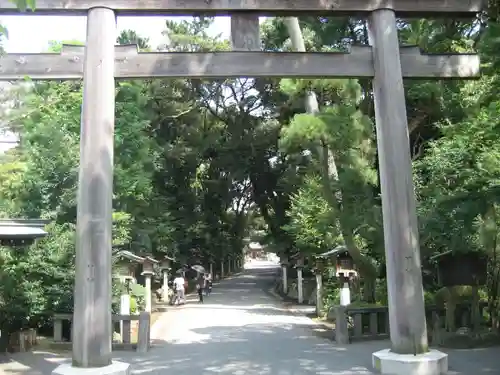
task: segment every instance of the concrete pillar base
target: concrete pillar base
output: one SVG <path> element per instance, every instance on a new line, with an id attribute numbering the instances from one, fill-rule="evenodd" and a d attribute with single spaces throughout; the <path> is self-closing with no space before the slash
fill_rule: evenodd
<path id="1" fill-rule="evenodd" d="M 111 365 L 103 367 L 91 368 L 83 368 L 75 367 L 68 363 L 60 365 L 52 371 L 52 375 L 130 375 L 130 364 L 122 362 L 113 361 Z"/>
<path id="2" fill-rule="evenodd" d="M 389 348 L 379 351 L 372 354 L 372 364 L 374 368 L 378 373 L 386 375 L 443 375 L 448 373 L 448 355 L 436 350 L 431 350 L 424 354 L 413 355 L 411 354 L 399 354 L 391 352 Z"/>

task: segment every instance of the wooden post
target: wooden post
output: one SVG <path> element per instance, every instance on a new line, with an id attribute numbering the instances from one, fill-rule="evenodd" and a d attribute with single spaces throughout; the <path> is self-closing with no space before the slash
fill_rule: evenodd
<path id="1" fill-rule="evenodd" d="M 139 316 L 138 333 L 137 352 L 145 353 L 149 350 L 150 344 L 150 312 L 141 312 Z"/>
<path id="2" fill-rule="evenodd" d="M 233 51 L 258 51 L 261 49 L 259 17 L 257 13 L 245 13 L 245 14 L 231 15 L 231 43 Z"/>
<path id="3" fill-rule="evenodd" d="M 53 330 L 53 340 L 56 342 L 61 342 L 62 340 L 62 320 L 58 319 L 59 318 L 54 317 Z"/>
<path id="4" fill-rule="evenodd" d="M 111 353 L 112 337 L 108 334 L 112 331 L 111 304 L 111 271 L 113 159 L 113 148 L 115 97 L 114 70 L 114 49 L 116 34 L 116 20 L 114 11 L 107 8 L 94 8 L 89 10 L 87 21 L 87 40 L 84 65 L 84 82 L 81 131 L 79 180 L 77 201 L 76 264 L 73 340 L 73 366 L 87 368 L 111 365 Z"/>
<path id="5" fill-rule="evenodd" d="M 384 237 L 387 269 L 388 299 L 389 303 L 391 350 L 399 354 L 417 354 L 426 352 L 428 348 L 418 236 L 416 209 L 410 152 L 408 127 L 395 11 L 382 9 L 373 12 L 368 22 L 372 47 L 375 74 L 373 84 L 375 107 L 377 138 L 383 213 Z"/>
<path id="6" fill-rule="evenodd" d="M 336 343 L 340 345 L 344 345 L 349 344 L 348 318 L 346 314 L 346 306 L 335 306 L 335 339 Z"/>

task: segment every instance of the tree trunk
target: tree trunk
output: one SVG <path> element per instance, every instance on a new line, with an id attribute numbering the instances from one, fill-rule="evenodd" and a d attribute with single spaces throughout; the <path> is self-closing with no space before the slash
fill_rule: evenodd
<path id="1" fill-rule="evenodd" d="M 370 289 L 363 293 L 364 297 L 368 297 L 367 302 L 373 302 L 375 291 L 375 282 L 377 274 L 377 270 L 370 258 L 362 254 L 355 243 L 352 229 L 348 226 L 347 222 L 344 218 L 344 214 L 342 206 L 342 193 L 339 187 L 335 192 L 330 185 L 332 181 L 338 182 L 339 179 L 337 166 L 335 160 L 335 156 L 326 143 L 324 143 L 318 149 L 322 167 L 321 170 L 322 182 L 324 189 L 325 197 L 331 208 L 335 210 L 338 214 L 338 218 L 342 236 L 347 250 L 355 263 L 362 277 L 366 280 L 365 284 Z M 298 52 L 306 52 L 304 40 L 297 17 L 287 17 L 284 20 L 294 50 Z M 311 90 L 307 94 L 305 104 L 306 112 L 310 114 L 316 114 L 319 110 L 319 106 L 315 92 Z"/>

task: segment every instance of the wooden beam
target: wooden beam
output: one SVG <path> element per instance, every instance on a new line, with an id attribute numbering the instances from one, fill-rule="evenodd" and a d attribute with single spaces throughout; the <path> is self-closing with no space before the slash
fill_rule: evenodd
<path id="1" fill-rule="evenodd" d="M 374 76 L 372 49 L 368 46 L 351 48 L 351 53 L 250 52 L 168 53 L 138 53 L 135 45 L 115 47 L 115 78 L 120 79 L 149 78 L 211 78 L 262 77 L 331 78 L 366 77 L 370 78 Z M 40 54 L 8 54 L 0 57 L 0 81 L 22 80 L 26 77 L 36 80 L 74 80 L 83 78 L 83 46 L 64 46 L 61 54 L 50 53 Z M 479 56 L 463 54 L 451 55 L 434 55 L 422 54 L 417 47 L 401 48 L 400 56 L 404 78 L 476 78 L 479 74 Z"/>
<path id="2" fill-rule="evenodd" d="M 400 47 L 400 59 L 403 78 L 423 79 L 434 78 L 448 79 L 457 78 L 478 78 L 480 74 L 480 59 L 478 54 L 427 54 L 422 52 L 418 47 L 410 46 Z"/>
<path id="3" fill-rule="evenodd" d="M 213 16 L 218 15 L 226 15 L 230 13 L 250 11 L 257 12 L 261 15 L 282 15 L 313 14 L 326 16 L 335 14 L 355 14 L 366 15 L 370 12 L 379 9 L 394 9 L 399 16 L 427 16 L 447 13 L 460 15 L 473 14 L 483 9 L 485 4 L 485 0 L 326 0 L 36 0 L 36 9 L 35 13 L 52 15 L 59 14 L 85 15 L 88 9 L 99 7 L 107 7 L 115 10 L 120 15 L 143 15 L 174 14 L 181 15 L 204 14 Z M 19 14 L 17 7 L 9 0 L 0 0 L 0 14 Z M 25 14 L 33 13 L 29 11 Z"/>
<path id="4" fill-rule="evenodd" d="M 233 51 L 259 51 L 261 48 L 260 29 L 259 18 L 258 14 L 252 13 L 243 13 L 245 14 L 233 15 L 231 17 L 231 45 Z"/>

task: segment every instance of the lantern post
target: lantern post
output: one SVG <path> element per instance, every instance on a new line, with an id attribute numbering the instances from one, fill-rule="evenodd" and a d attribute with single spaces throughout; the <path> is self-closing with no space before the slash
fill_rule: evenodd
<path id="1" fill-rule="evenodd" d="M 162 283 L 162 290 L 163 294 L 162 298 L 164 302 L 168 301 L 169 295 L 169 286 L 168 284 L 169 274 L 172 266 L 173 258 L 166 256 L 165 256 L 160 265 L 162 273 L 163 280 Z"/>
<path id="2" fill-rule="evenodd" d="M 151 284 L 152 278 L 154 274 L 154 265 L 160 262 L 150 256 L 146 256 L 143 262 L 143 266 L 142 275 L 144 276 L 145 298 L 145 305 L 146 303 L 145 310 L 146 312 L 151 313 L 152 309 L 152 297 Z"/>
<path id="3" fill-rule="evenodd" d="M 303 286 L 303 276 L 304 258 L 303 256 L 299 254 L 299 255 L 296 262 L 297 274 L 298 294 L 298 303 L 300 304 L 304 303 Z"/>

